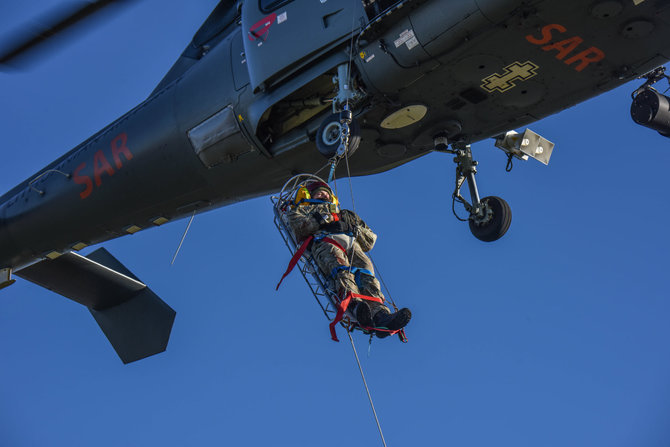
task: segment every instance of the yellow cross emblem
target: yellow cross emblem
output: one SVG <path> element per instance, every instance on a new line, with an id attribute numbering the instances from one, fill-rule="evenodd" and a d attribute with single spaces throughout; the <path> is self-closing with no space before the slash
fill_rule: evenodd
<path id="1" fill-rule="evenodd" d="M 522 63 L 517 61 L 505 67 L 502 74 L 495 73 L 483 79 L 482 82 L 481 88 L 491 93 L 495 91 L 504 92 L 516 86 L 515 81 L 524 81 L 536 76 L 539 66 L 529 61 Z"/>

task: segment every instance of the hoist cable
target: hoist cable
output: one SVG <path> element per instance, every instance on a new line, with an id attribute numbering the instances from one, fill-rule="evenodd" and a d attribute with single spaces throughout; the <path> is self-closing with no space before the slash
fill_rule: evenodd
<path id="1" fill-rule="evenodd" d="M 319 176 L 317 175 L 332 163 L 329 161 L 324 165 L 317 171 L 313 174 L 311 175 L 317 176 Z"/>
<path id="2" fill-rule="evenodd" d="M 347 171 L 347 175 L 349 186 L 352 205 L 352 210 L 356 215 L 356 210 L 353 189 L 349 164 L 348 151 L 349 147 L 346 147 L 344 153 L 344 157 L 346 165 Z M 352 246 L 351 254 L 349 260 L 349 271 L 350 275 L 353 267 L 353 259 L 355 254 L 356 248 L 355 242 Z"/>
<path id="3" fill-rule="evenodd" d="M 349 331 L 346 332 L 350 340 L 351 344 L 359 369 L 364 385 L 371 407 L 380 435 L 384 447 L 387 447 L 382 430 L 379 419 L 376 412 L 370 392 L 359 358 L 353 340 Z"/>
<path id="4" fill-rule="evenodd" d="M 375 274 L 378 278 L 386 292 L 387 292 L 388 298 L 393 307 L 395 311 L 398 311 L 396 304 L 391 295 L 391 293 L 382 276 L 376 264 L 372 258 L 368 255 L 373 265 Z"/>
<path id="5" fill-rule="evenodd" d="M 387 447 L 381 426 L 363 370 L 351 333 L 350 327 L 346 331 L 351 344 L 368 399 L 373 413 L 383 446 Z M 352 205 L 352 211 L 356 213 L 353 185 L 351 177 L 351 171 L 349 163 L 349 132 L 347 132 L 346 139 L 343 143 L 345 145 L 344 150 L 344 156 L 346 167 Z M 353 63 L 355 16 L 355 7 L 352 16 L 352 37 L 350 45 L 348 67 L 346 80 L 340 80 L 340 82 L 346 82 L 346 90 L 348 91 L 351 87 L 351 82 Z M 331 166 L 328 182 L 333 182 L 335 191 L 338 194 L 337 180 L 335 171 L 338 163 L 342 157 L 338 157 L 331 160 L 314 174 L 316 176 L 329 165 Z M 353 245 L 349 259 L 349 267 L 348 271 L 351 276 L 356 248 L 356 244 Z M 347 93 L 345 110 L 350 110 L 349 103 L 349 96 Z M 346 285 L 344 294 L 347 295 L 350 291 L 348 285 Z M 374 261 L 371 261 L 375 270 Z M 333 281 L 338 281 L 334 277 Z M 384 283 L 384 288 L 388 289 Z M 391 301 L 395 307 L 395 303 Z"/>
<path id="6" fill-rule="evenodd" d="M 350 193 L 352 204 L 352 212 L 353 210 L 356 214 L 356 211 L 353 188 L 353 183 L 351 177 L 351 173 L 349 163 L 349 158 L 348 147 L 344 155 L 347 172 L 347 176 L 349 184 L 350 189 Z"/>
<path id="7" fill-rule="evenodd" d="M 348 64 L 346 86 L 351 89 L 351 72 L 352 68 L 354 43 L 355 43 L 354 35 L 355 25 L 356 9 L 354 6 L 352 9 L 352 17 L 351 34 Z M 346 102 L 347 110 L 349 107 L 349 95 L 347 95 Z M 354 5 L 359 0 L 353 0 Z"/>

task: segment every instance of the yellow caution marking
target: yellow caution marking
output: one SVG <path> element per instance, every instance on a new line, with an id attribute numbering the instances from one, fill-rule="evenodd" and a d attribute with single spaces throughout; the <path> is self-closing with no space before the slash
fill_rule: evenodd
<path id="1" fill-rule="evenodd" d="M 160 226 L 168 222 L 169 221 L 167 218 L 163 217 L 157 217 L 152 221 L 154 225 Z"/>
<path id="2" fill-rule="evenodd" d="M 71 247 L 76 251 L 79 251 L 88 246 L 89 245 L 83 242 L 79 242 L 75 244 Z"/>
<path id="3" fill-rule="evenodd" d="M 136 225 L 132 225 L 130 226 L 125 228 L 124 231 L 130 234 L 133 234 L 141 230 L 142 228 Z"/>
<path id="4" fill-rule="evenodd" d="M 56 259 L 62 255 L 62 253 L 57 251 L 53 251 L 47 254 L 46 253 L 46 258 L 52 260 Z"/>

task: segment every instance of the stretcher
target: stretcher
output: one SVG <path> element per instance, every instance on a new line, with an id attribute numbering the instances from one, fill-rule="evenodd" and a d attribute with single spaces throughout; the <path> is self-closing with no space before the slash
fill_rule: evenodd
<path id="1" fill-rule="evenodd" d="M 294 205 L 295 196 L 299 188 L 309 181 L 325 182 L 316 175 L 308 174 L 301 174 L 293 177 L 286 182 L 278 195 L 271 197 L 274 216 L 274 223 L 282 238 L 292 255 L 291 261 L 287 270 L 277 286 L 277 288 L 293 268 L 297 268 L 300 272 L 325 316 L 330 322 L 331 339 L 338 341 L 334 327 L 339 323 L 348 331 L 359 330 L 368 335 L 374 334 L 378 329 L 361 326 L 349 308 L 349 304 L 352 298 L 381 302 L 381 299 L 349 292 L 342 300 L 335 290 L 334 283 L 330 276 L 323 273 L 318 267 L 309 250 L 309 241 L 297 241 L 288 223 L 288 214 Z M 398 333 L 402 341 L 407 341 L 403 330 L 390 332 L 393 334 Z"/>

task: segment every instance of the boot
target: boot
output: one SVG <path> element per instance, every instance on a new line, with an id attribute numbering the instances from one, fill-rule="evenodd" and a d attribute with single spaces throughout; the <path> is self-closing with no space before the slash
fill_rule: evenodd
<path id="1" fill-rule="evenodd" d="M 373 321 L 376 328 L 386 329 L 390 331 L 398 330 L 404 328 L 409 322 L 411 318 L 411 311 L 407 308 L 403 308 L 393 313 L 391 313 L 384 307 L 374 315 Z M 380 338 L 384 338 L 390 335 L 389 332 L 381 331 L 377 331 L 377 336 Z"/>
<path id="2" fill-rule="evenodd" d="M 372 314 L 370 307 L 366 301 L 362 300 L 356 300 L 357 302 L 355 310 L 355 315 L 358 322 L 360 326 L 365 327 L 373 327 L 374 325 Z"/>

